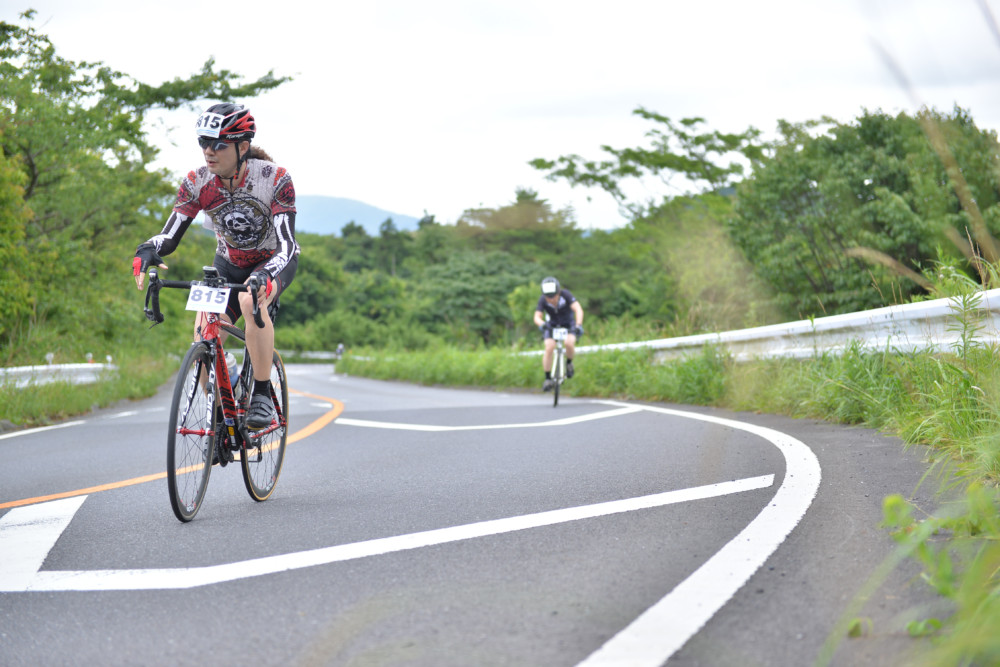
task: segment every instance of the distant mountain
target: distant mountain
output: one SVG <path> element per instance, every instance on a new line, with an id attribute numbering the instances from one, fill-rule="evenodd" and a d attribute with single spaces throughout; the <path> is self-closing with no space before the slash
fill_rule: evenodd
<path id="1" fill-rule="evenodd" d="M 379 227 L 390 217 L 398 230 L 416 231 L 419 218 L 387 211 L 356 200 L 338 197 L 307 195 L 296 195 L 296 231 L 327 235 L 340 235 L 342 227 L 352 221 L 362 226 L 370 236 L 379 236 Z"/>

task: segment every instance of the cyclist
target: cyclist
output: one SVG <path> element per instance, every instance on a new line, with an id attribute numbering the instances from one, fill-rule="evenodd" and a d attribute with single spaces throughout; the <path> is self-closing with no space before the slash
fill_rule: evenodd
<path id="1" fill-rule="evenodd" d="M 549 392 L 555 384 L 551 376 L 555 346 L 555 341 L 551 335 L 554 327 L 564 327 L 569 330 L 565 342 L 567 364 L 566 371 L 567 378 L 573 377 L 574 372 L 573 361 L 576 340 L 584 334 L 582 324 L 584 315 L 582 307 L 569 290 L 562 289 L 558 280 L 550 276 L 541 280 L 541 292 L 534 315 L 534 324 L 539 327 L 543 334 L 545 346 L 543 357 L 543 367 L 545 378 L 542 389 Z"/>
<path id="2" fill-rule="evenodd" d="M 212 105 L 199 116 L 195 131 L 206 164 L 190 172 L 182 182 L 172 211 L 161 232 L 138 246 L 133 261 L 133 271 L 137 286 L 141 291 L 146 270 L 152 265 L 167 269 L 162 258 L 174 251 L 193 220 L 203 210 L 206 216 L 205 226 L 214 230 L 217 240 L 216 256 L 213 263 L 226 282 L 245 283 L 255 274 L 261 287 L 258 295 L 264 327 L 246 326 L 246 345 L 254 372 L 254 385 L 246 422 L 250 429 L 266 428 L 275 416 L 270 397 L 270 376 L 274 345 L 274 329 L 268 308 L 292 282 L 296 271 L 300 249 L 295 239 L 295 194 L 292 179 L 285 169 L 277 165 L 263 149 L 250 145 L 257 129 L 254 118 L 246 106 L 230 103 Z M 249 323 L 252 318 L 252 295 L 245 293 L 231 293 L 223 318 L 233 324 L 242 316 Z M 199 332 L 205 320 L 205 313 L 199 313 L 194 324 L 194 340 L 200 340 Z"/>

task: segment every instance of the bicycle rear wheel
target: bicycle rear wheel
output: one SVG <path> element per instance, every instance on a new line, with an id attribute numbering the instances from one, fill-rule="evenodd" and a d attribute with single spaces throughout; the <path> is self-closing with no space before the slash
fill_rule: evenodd
<path id="1" fill-rule="evenodd" d="M 266 500 L 273 491 L 281 472 L 287 438 L 288 400 L 288 389 L 284 366 L 279 354 L 275 350 L 271 367 L 271 395 L 275 411 L 275 418 L 270 426 L 256 431 L 250 431 L 241 423 L 241 431 L 244 437 L 245 449 L 241 453 L 241 466 L 244 480 L 247 491 L 254 500 L 261 501 Z M 240 398 L 240 414 L 245 415 L 249 407 L 250 392 L 246 390 Z M 249 363 L 249 354 L 244 365 L 249 367 L 249 377 L 252 383 L 252 368 Z"/>
<path id="2" fill-rule="evenodd" d="M 217 425 L 214 396 L 210 396 L 200 378 L 212 366 L 212 355 L 207 344 L 196 342 L 188 351 L 181 363 L 180 370 L 174 390 L 168 422 L 167 453 L 167 473 L 169 496 L 174 514 L 182 522 L 191 521 L 200 509 L 207 487 L 211 471 Z"/>

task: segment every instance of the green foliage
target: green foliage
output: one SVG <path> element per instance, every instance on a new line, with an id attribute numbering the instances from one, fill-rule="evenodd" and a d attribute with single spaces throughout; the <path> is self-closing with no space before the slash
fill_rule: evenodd
<path id="1" fill-rule="evenodd" d="M 627 398 L 685 403 L 714 404 L 724 396 L 727 358 L 716 349 L 706 348 L 702 353 L 691 358 L 655 365 L 650 350 L 614 350 L 577 356 L 575 363 L 577 374 L 562 387 L 568 395 Z M 422 351 L 405 353 L 394 351 L 387 353 L 374 349 L 356 350 L 338 363 L 338 372 L 382 379 L 397 379 L 431 385 L 485 386 L 498 389 L 538 387 L 542 376 L 540 356 L 512 354 L 503 349 L 461 350 L 453 346 L 436 345 Z"/>
<path id="2" fill-rule="evenodd" d="M 345 304 L 343 295 L 350 279 L 339 264 L 332 260 L 334 238 L 302 233 L 296 235 L 301 248 L 295 279 L 282 295 L 279 317 L 282 326 L 290 324 L 303 324 L 320 314 L 325 314 Z"/>
<path id="3" fill-rule="evenodd" d="M 543 275 L 541 269 L 533 263 L 521 260 L 507 253 L 498 251 L 487 253 L 466 251 L 453 254 L 443 264 L 427 267 L 421 276 L 419 292 L 430 304 L 420 315 L 431 327 L 436 322 L 468 331 L 484 343 L 503 341 L 514 327 L 511 311 L 507 301 L 508 295 L 533 275 L 539 281 Z"/>
<path id="4" fill-rule="evenodd" d="M 122 350 L 114 362 L 119 370 L 109 374 L 101 381 L 93 384 L 77 385 L 61 382 L 33 386 L 30 391 L 16 388 L 14 384 L 0 384 L 0 420 L 7 420 L 24 427 L 45 425 L 118 402 L 123 399 L 138 399 L 150 396 L 176 371 L 179 358 L 161 352 L 155 353 L 145 350 Z M 73 360 L 82 361 L 82 355 Z M 65 358 L 56 362 L 66 362 Z"/>
<path id="5" fill-rule="evenodd" d="M 974 239 L 989 260 L 992 238 L 975 224 L 982 216 L 998 233 L 1000 191 L 996 179 L 998 150 L 995 132 L 979 130 L 964 111 L 957 109 L 949 116 L 925 109 L 915 117 L 866 112 L 849 125 L 826 121 L 827 131 L 813 135 L 821 123 L 780 124 L 782 137 L 773 148 L 773 156 L 761 162 L 752 177 L 739 185 L 735 213 L 728 226 L 730 234 L 787 312 L 805 316 L 856 311 L 882 305 L 887 301 L 907 301 L 927 288 L 918 276 L 922 268 L 957 256 L 975 260 L 973 246 L 962 239 Z"/>
<path id="6" fill-rule="evenodd" d="M 751 128 L 742 133 L 728 134 L 715 131 L 696 133 L 705 120 L 701 118 L 686 118 L 676 123 L 668 117 L 639 107 L 632 113 L 659 125 L 646 133 L 652 146 L 617 149 L 605 145 L 600 148 L 612 158 L 602 161 L 587 160 L 577 155 L 562 156 L 554 160 L 536 158 L 529 163 L 538 170 L 548 171 L 548 180 L 564 179 L 572 186 L 599 187 L 612 196 L 635 217 L 640 217 L 652 207 L 658 206 L 672 196 L 664 196 L 662 200 L 642 203 L 629 201 L 621 183 L 630 179 L 642 179 L 652 176 L 668 182 L 675 176 L 681 176 L 687 183 L 706 187 L 710 191 L 716 191 L 732 183 L 744 170 L 744 162 L 756 162 L 762 155 L 762 149 L 758 142 L 759 131 Z"/>
<path id="7" fill-rule="evenodd" d="M 505 252 L 527 261 L 551 265 L 567 247 L 580 237 L 580 232 L 575 226 L 571 211 L 553 211 L 547 201 L 539 199 L 533 190 L 517 189 L 515 203 L 494 209 L 484 208 L 466 210 L 456 223 L 455 228 L 458 237 L 466 242 L 466 247 L 485 252 Z"/>
<path id="8" fill-rule="evenodd" d="M 0 274 L 0 340 L 9 339 L 16 323 L 25 321 L 31 314 L 35 301 L 30 278 L 30 257 L 24 244 L 25 228 L 31 214 L 23 199 L 23 174 L 4 155 L 0 154 L 0 266 L 6 267 Z M 21 272 L 13 267 L 24 267 Z"/>
<path id="9" fill-rule="evenodd" d="M 847 635 L 851 638 L 857 638 L 871 635 L 874 629 L 873 621 L 867 617 L 859 617 L 852 620 L 849 625 Z"/>
<path id="10" fill-rule="evenodd" d="M 46 352 L 64 353 L 92 335 L 101 346 L 113 348 L 135 337 L 142 320 L 129 274 L 135 246 L 160 228 L 177 186 L 146 167 L 157 153 L 146 134 L 145 114 L 153 109 L 189 105 L 205 97 L 247 95 L 276 86 L 283 81 L 271 74 L 243 86 L 235 73 L 215 70 L 211 59 L 199 75 L 154 86 L 143 84 L 98 63 L 77 63 L 61 58 L 47 37 L 30 27 L 33 11 L 24 12 L 25 27 L 0 21 L 0 141 L 4 153 L 0 166 L 0 208 L 3 225 L 1 252 L 13 252 L 5 266 L 0 352 L 7 363 L 37 363 Z M 22 188 L 20 207 L 11 198 L 11 186 Z M 7 239 L 24 243 L 5 251 Z"/>

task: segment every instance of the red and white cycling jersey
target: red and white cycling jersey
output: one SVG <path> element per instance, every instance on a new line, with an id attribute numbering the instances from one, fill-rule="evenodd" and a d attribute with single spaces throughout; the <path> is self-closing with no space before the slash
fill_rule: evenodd
<path id="1" fill-rule="evenodd" d="M 205 167 L 189 172 L 181 184 L 172 213 L 161 233 L 150 240 L 162 257 L 174 251 L 191 222 L 200 211 L 205 211 L 210 227 L 217 236 L 217 254 L 236 267 L 245 268 L 261 267 L 273 277 L 279 275 L 289 260 L 299 254 L 299 247 L 294 237 L 295 195 L 292 179 L 286 170 L 271 162 L 252 158 L 247 161 L 247 170 L 235 191 L 231 193 L 223 186 L 223 181 Z"/>

